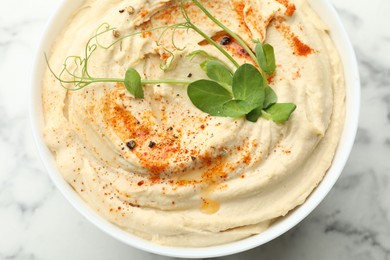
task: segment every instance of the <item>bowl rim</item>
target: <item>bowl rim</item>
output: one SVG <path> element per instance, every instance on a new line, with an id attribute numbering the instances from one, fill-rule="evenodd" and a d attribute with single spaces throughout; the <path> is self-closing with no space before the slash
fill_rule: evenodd
<path id="1" fill-rule="evenodd" d="M 336 11 L 328 0 L 308 0 L 315 11 L 322 10 L 317 13 L 329 28 L 331 37 L 339 51 L 344 70 L 346 82 L 346 114 L 343 132 L 333 161 L 324 178 L 303 204 L 294 209 L 288 216 L 259 234 L 237 241 L 215 246 L 191 248 L 164 246 L 145 240 L 123 230 L 103 218 L 85 202 L 81 198 L 64 179 L 57 168 L 54 158 L 45 143 L 42 132 L 43 117 L 41 85 L 44 71 L 44 51 L 50 49 L 58 34 L 58 30 L 61 29 L 72 13 L 83 2 L 76 0 L 62 0 L 48 21 L 42 34 L 41 39 L 36 51 L 30 77 L 31 83 L 29 97 L 29 115 L 32 132 L 38 154 L 50 177 L 57 188 L 72 206 L 82 215 L 102 231 L 128 245 L 144 251 L 165 256 L 187 258 L 201 258 L 225 256 L 245 251 L 264 244 L 280 236 L 295 226 L 314 210 L 330 191 L 339 177 L 347 161 L 353 145 L 357 130 L 360 107 L 360 81 L 357 61 L 352 45 Z"/>

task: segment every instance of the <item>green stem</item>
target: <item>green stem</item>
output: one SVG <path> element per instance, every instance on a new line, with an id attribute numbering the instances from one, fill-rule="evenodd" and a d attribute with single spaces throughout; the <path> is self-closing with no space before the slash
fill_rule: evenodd
<path id="1" fill-rule="evenodd" d="M 233 57 L 224 49 L 217 43 L 213 40 L 207 35 L 203 32 L 196 26 L 191 23 L 191 26 L 193 30 L 194 30 L 204 38 L 208 42 L 218 49 L 221 53 L 231 61 L 236 68 L 240 67 L 239 66 L 239 65 Z"/>
<path id="2" fill-rule="evenodd" d="M 231 61 L 236 68 L 240 67 L 239 66 L 239 65 L 231 55 L 217 43 L 202 31 L 202 30 L 192 23 L 188 15 L 183 3 L 183 0 L 181 0 L 181 8 L 182 14 L 184 18 L 187 22 L 188 26 L 204 38 L 207 42 L 211 44 L 219 50 L 227 59 Z"/>
<path id="3" fill-rule="evenodd" d="M 256 57 L 246 43 L 237 35 L 223 24 L 218 20 L 210 13 L 209 13 L 207 9 L 203 7 L 204 6 L 197 1 L 199 0 L 192 0 L 201 10 L 208 17 L 216 24 L 231 36 L 238 42 L 251 57 L 254 61 L 255 62 L 260 66 L 257 62 L 257 58 Z"/>
<path id="4" fill-rule="evenodd" d="M 114 82 L 112 83 L 122 82 L 123 84 L 124 80 L 125 79 L 115 78 L 91 78 L 91 80 L 89 80 L 93 83 L 102 82 Z"/>

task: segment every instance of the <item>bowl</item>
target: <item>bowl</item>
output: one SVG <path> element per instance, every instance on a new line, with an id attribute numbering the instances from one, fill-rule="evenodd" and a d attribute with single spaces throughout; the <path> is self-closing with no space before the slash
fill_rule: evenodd
<path id="1" fill-rule="evenodd" d="M 360 102 L 360 84 L 357 63 L 352 46 L 335 10 L 327 0 L 309 0 L 310 4 L 330 29 L 330 34 L 340 55 L 345 73 L 346 85 L 346 113 L 344 129 L 332 164 L 322 181 L 303 204 L 295 209 L 286 216 L 273 224 L 264 232 L 242 240 L 222 245 L 198 248 L 188 248 L 161 246 L 145 240 L 126 232 L 115 225 L 105 220 L 94 210 L 89 207 L 63 178 L 58 169 L 53 156 L 44 141 L 42 132 L 43 124 L 42 96 L 41 84 L 46 65 L 44 57 L 44 52 L 49 50 L 56 36 L 76 8 L 80 6 L 83 1 L 75 0 L 63 0 L 49 21 L 44 32 L 36 54 L 31 80 L 30 111 L 30 116 L 33 134 L 39 155 L 50 177 L 58 189 L 69 202 L 87 219 L 103 231 L 126 244 L 145 251 L 166 256 L 189 258 L 200 258 L 224 256 L 244 251 L 264 244 L 281 235 L 296 225 L 315 209 L 331 189 L 340 175 L 345 165 L 353 145 L 358 125 L 358 114 Z"/>

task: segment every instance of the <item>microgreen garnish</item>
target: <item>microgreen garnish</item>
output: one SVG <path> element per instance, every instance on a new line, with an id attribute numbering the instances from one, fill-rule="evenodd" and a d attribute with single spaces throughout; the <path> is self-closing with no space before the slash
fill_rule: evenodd
<path id="1" fill-rule="evenodd" d="M 198 50 L 194 51 L 186 55 L 188 56 L 185 56 L 191 59 L 189 60 L 193 60 L 196 56 L 203 56 L 209 59 L 210 60 L 212 60 L 217 59 L 215 57 L 203 50 Z"/>
<path id="2" fill-rule="evenodd" d="M 234 99 L 224 104 L 224 112 L 226 116 L 233 117 L 240 117 L 245 115 L 249 113 L 254 109 L 262 105 L 264 101 L 264 91 L 263 80 L 261 75 L 259 71 L 252 65 L 248 64 L 244 64 L 238 68 L 234 74 L 233 79 L 233 83 L 232 87 Z"/>
<path id="3" fill-rule="evenodd" d="M 255 52 L 256 52 L 257 62 L 262 70 L 269 75 L 270 75 L 274 74 L 276 67 L 275 61 L 274 48 L 269 44 L 264 44 L 264 45 L 259 41 L 255 41 L 256 45 Z"/>
<path id="4" fill-rule="evenodd" d="M 229 101 L 233 98 L 231 93 L 218 83 L 214 81 L 201 79 L 190 83 L 187 89 L 188 96 L 193 104 L 202 111 L 207 113 L 213 116 L 224 116 L 223 109 L 223 105 Z"/>
<path id="5" fill-rule="evenodd" d="M 289 103 L 277 103 L 275 104 L 274 104 L 264 111 L 263 112 L 263 116 L 264 118 L 273 120 L 274 122 L 281 123 L 286 121 L 289 119 L 290 115 L 296 108 L 295 104 Z"/>
<path id="6" fill-rule="evenodd" d="M 221 62 L 214 60 L 209 60 L 205 65 L 205 71 L 208 77 L 213 80 L 217 82 L 226 89 L 231 92 L 232 90 L 232 85 L 233 75 L 232 71 L 223 64 Z"/>
<path id="7" fill-rule="evenodd" d="M 254 40 L 254 52 L 247 43 L 213 16 L 198 0 L 189 0 L 194 4 L 212 21 L 223 30 L 240 45 L 249 55 L 255 65 L 248 63 L 240 65 L 225 48 L 215 41 L 192 22 L 184 5 L 184 0 L 180 0 L 180 9 L 185 22 L 181 23 L 158 27 L 133 33 L 121 37 L 118 33 L 115 41 L 107 45 L 102 44 L 99 40 L 100 36 L 108 32 L 113 32 L 117 30 L 106 23 L 99 26 L 94 36 L 89 39 L 85 48 L 84 57 L 78 56 L 70 56 L 66 58 L 61 72 L 57 75 L 50 66 L 46 56 L 46 60 L 49 69 L 56 79 L 60 81 L 61 85 L 69 90 L 78 90 L 94 83 L 104 83 L 108 82 L 123 83 L 127 91 L 136 98 L 140 99 L 144 98 L 143 86 L 149 84 L 173 84 L 188 85 L 187 93 L 193 105 L 202 111 L 213 116 L 217 116 L 237 118 L 245 116 L 248 121 L 255 122 L 261 117 L 279 123 L 286 122 L 297 107 L 291 103 L 277 103 L 277 96 L 273 89 L 268 85 L 267 77 L 275 73 L 276 67 L 274 49 L 270 44 L 262 44 L 259 40 Z M 165 63 L 160 66 L 163 71 L 170 69 L 172 63 L 175 58 L 174 51 L 179 51 L 184 51 L 185 47 L 179 47 L 175 42 L 175 34 L 177 30 L 192 30 L 199 34 L 210 44 L 225 56 L 235 70 L 233 70 L 226 64 L 204 50 L 196 50 L 186 56 L 192 60 L 197 56 L 201 56 L 202 60 L 199 65 L 205 72 L 209 79 L 199 79 L 194 81 L 173 79 L 142 79 L 138 71 L 133 68 L 128 68 L 124 78 L 100 78 L 91 76 L 88 70 L 88 62 L 92 55 L 98 48 L 109 49 L 126 38 L 158 30 L 162 31 L 156 42 L 157 46 L 161 47 L 170 57 Z M 170 50 L 161 43 L 168 30 L 172 30 L 171 39 L 174 50 Z"/>
<path id="8" fill-rule="evenodd" d="M 126 86 L 127 91 L 133 94 L 135 98 L 144 98 L 144 92 L 142 87 L 141 78 L 139 74 L 135 69 L 131 68 L 129 68 L 126 72 L 124 82 L 125 88 Z"/>

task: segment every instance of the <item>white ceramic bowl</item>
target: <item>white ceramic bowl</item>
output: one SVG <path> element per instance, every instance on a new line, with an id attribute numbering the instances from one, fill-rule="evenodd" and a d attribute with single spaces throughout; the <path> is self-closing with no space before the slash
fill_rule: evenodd
<path id="1" fill-rule="evenodd" d="M 115 225 L 102 218 L 96 211 L 92 210 L 66 182 L 58 170 L 53 156 L 46 145 L 42 135 L 43 120 L 41 83 L 46 66 L 43 53 L 49 51 L 56 36 L 75 9 L 80 6 L 83 1 L 77 0 L 63 0 L 57 10 L 48 23 L 37 52 L 34 68 L 32 72 L 32 81 L 30 109 L 31 122 L 34 136 L 40 156 L 52 180 L 67 200 L 85 217 L 106 233 L 127 244 L 142 250 L 162 255 L 189 258 L 195 258 L 214 257 L 238 253 L 261 245 L 281 235 L 296 225 L 308 215 L 324 198 L 333 186 L 341 173 L 352 148 L 357 128 L 360 100 L 360 84 L 356 58 L 352 46 L 336 12 L 328 0 L 310 0 L 311 5 L 330 28 L 331 36 L 340 54 L 342 60 L 346 78 L 346 118 L 344 130 L 333 162 L 325 177 L 304 204 L 300 206 L 262 233 L 239 241 L 217 246 L 198 248 L 185 248 L 161 246 L 142 239 L 124 231 Z"/>

